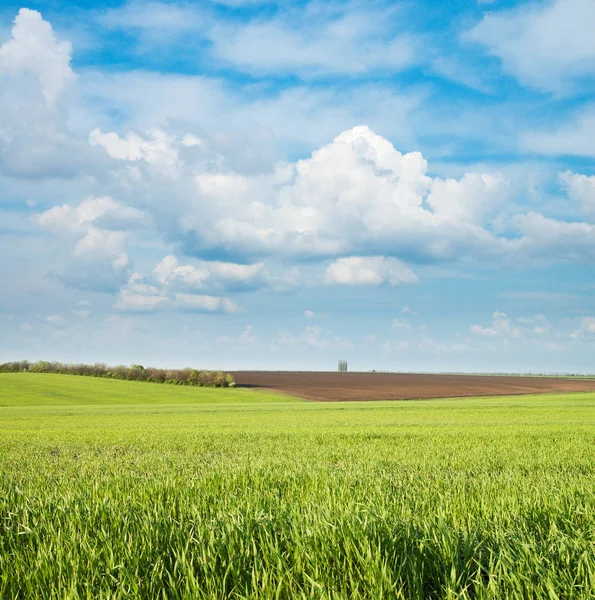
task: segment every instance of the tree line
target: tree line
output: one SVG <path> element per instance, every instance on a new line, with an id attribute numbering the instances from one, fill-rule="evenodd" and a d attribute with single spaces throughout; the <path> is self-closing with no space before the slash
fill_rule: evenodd
<path id="1" fill-rule="evenodd" d="M 17 361 L 0 364 L 0 373 L 28 372 L 33 373 L 52 373 L 95 377 L 169 384 L 208 387 L 235 387 L 235 381 L 232 374 L 219 371 L 196 370 L 191 368 L 179 369 L 161 369 L 134 364 L 130 366 L 121 365 L 112 367 L 103 363 L 89 364 L 66 364 L 57 362 L 39 361 L 32 363 L 28 361 Z"/>

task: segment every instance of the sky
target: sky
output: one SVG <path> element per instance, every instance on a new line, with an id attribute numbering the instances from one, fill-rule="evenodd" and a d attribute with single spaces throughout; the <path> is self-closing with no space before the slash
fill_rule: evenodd
<path id="1" fill-rule="evenodd" d="M 0 0 L 0 362 L 18 359 L 228 369 L 337 370 L 337 359 L 347 359 L 350 370 L 595 373 L 595 0 L 402 2 L 379 0 L 204 0 L 200 2 L 42 1 L 23 4 Z"/>

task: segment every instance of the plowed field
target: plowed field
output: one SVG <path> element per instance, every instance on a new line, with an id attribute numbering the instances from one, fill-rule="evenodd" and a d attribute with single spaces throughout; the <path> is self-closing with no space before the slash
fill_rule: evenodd
<path id="1" fill-rule="evenodd" d="M 580 379 L 547 377 L 419 374 L 306 372 L 273 372 L 241 371 L 233 373 L 238 386 L 278 391 L 310 400 L 325 401 L 411 399 L 488 396 L 564 392 L 595 391 L 595 379 Z"/>

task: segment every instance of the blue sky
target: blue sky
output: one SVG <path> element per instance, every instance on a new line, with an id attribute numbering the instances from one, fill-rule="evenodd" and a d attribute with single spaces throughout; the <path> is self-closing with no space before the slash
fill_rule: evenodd
<path id="1" fill-rule="evenodd" d="M 352 370 L 595 372 L 595 312 L 593 270 L 595 245 L 595 2 L 589 0 L 444 2 L 208 0 L 201 2 L 0 2 L 0 339 L 0 360 L 33 359 L 227 368 L 335 370 L 337 359 L 346 357 Z"/>

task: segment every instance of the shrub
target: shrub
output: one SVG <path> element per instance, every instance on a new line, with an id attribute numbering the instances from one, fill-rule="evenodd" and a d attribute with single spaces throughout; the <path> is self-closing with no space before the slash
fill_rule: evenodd
<path id="1" fill-rule="evenodd" d="M 224 373 L 220 372 L 217 372 L 214 376 L 214 383 L 215 387 L 224 387 L 225 383 L 225 377 Z"/>
<path id="2" fill-rule="evenodd" d="M 235 382 L 231 373 L 202 371 L 190 368 L 175 370 L 160 369 L 134 364 L 129 367 L 121 365 L 113 367 L 108 366 L 104 363 L 96 363 L 92 365 L 78 364 L 64 364 L 56 362 L 40 361 L 33 363 L 26 361 L 17 361 L 0 364 L 0 373 L 32 372 L 37 373 L 54 373 L 84 376 L 100 377 L 156 383 L 165 383 L 177 385 L 186 385 L 216 387 L 235 387 Z"/>

